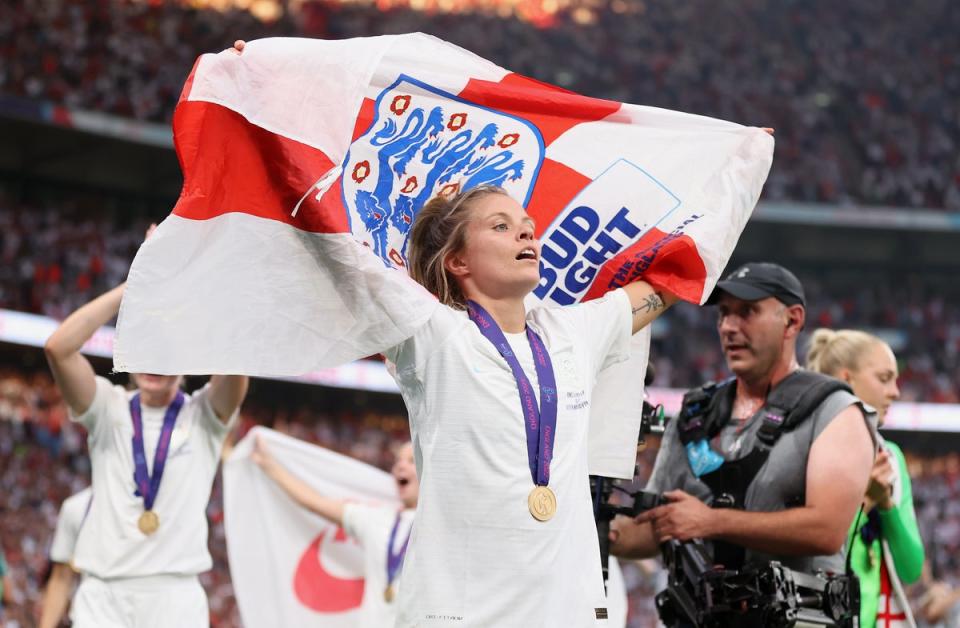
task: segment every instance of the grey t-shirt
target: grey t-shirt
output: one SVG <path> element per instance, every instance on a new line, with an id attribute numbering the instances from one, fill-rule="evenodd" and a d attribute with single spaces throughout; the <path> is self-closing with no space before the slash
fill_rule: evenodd
<path id="1" fill-rule="evenodd" d="M 804 503 L 807 460 L 814 441 L 836 416 L 853 403 L 862 406 L 855 396 L 845 391 L 837 391 L 828 396 L 809 417 L 793 429 L 782 434 L 748 489 L 745 500 L 746 511 L 773 512 Z M 713 496 L 705 483 L 694 476 L 687 459 L 686 451 L 677 434 L 677 426 L 675 421 L 668 424 L 646 491 L 663 492 L 680 489 L 705 501 Z M 731 420 L 711 442 L 711 447 L 727 460 L 734 460 L 749 454 L 756 443 L 763 413 L 761 409 L 740 428 Z M 790 569 L 803 572 L 812 572 L 819 569 L 841 573 L 844 569 L 844 550 L 832 556 L 799 557 L 795 556 L 773 556 L 747 549 L 745 560 L 747 564 L 763 565 L 772 560 L 777 560 Z M 865 420 L 876 445 L 877 439 L 876 415 L 864 409 Z"/>

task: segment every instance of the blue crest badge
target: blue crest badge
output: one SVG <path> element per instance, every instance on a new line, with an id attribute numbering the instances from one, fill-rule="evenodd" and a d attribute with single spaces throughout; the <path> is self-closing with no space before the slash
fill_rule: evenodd
<path id="1" fill-rule="evenodd" d="M 544 155 L 543 141 L 537 128 L 521 118 L 476 105 L 403 74 L 397 80 L 377 96 L 373 121 L 368 130 L 351 145 L 344 164 L 342 182 L 343 198 L 353 234 L 389 265 L 405 266 L 407 238 L 417 211 L 436 194 L 452 195 L 482 184 L 499 185 L 525 207 L 530 198 Z"/>

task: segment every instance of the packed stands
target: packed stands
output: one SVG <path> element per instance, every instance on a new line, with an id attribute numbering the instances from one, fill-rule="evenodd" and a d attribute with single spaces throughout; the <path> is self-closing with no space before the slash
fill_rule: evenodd
<path id="1" fill-rule="evenodd" d="M 93 194 L 47 193 L 42 200 L 20 201 L 0 184 L 0 308 L 43 314 L 59 320 L 90 299 L 123 281 L 149 222 L 162 219 L 169 208 Z M 933 278 L 884 276 L 885 281 L 841 281 L 797 270 L 807 289 L 809 305 L 807 331 L 823 326 L 865 328 L 896 331 L 889 339 L 900 361 L 902 397 L 905 401 L 960 402 L 960 360 L 960 302 L 949 288 L 949 280 L 939 283 Z M 715 311 L 682 304 L 672 310 L 656 325 L 653 352 L 660 386 L 682 388 L 727 377 L 715 330 Z"/>
<path id="2" fill-rule="evenodd" d="M 485 3 L 486 9 L 475 12 L 420 11 L 387 2 L 302 2 L 289 4 L 299 8 L 270 23 L 262 23 L 245 11 L 195 9 L 176 1 L 84 0 L 77 2 L 34 0 L 0 5 L 0 92 L 145 120 L 169 121 L 184 80 L 198 54 L 225 49 L 237 38 L 291 35 L 336 38 L 423 31 L 461 45 L 509 69 L 592 96 L 664 107 L 775 128 L 778 148 L 765 198 L 847 204 L 856 203 L 960 210 L 960 124 L 954 107 L 960 96 L 960 7 L 949 0 L 931 0 L 920 5 L 868 0 L 771 3 L 756 1 L 714 3 L 703 0 L 668 2 L 612 0 L 596 3 L 529 2 L 516 4 Z M 439 2 L 433 6 L 470 7 L 471 3 Z"/>
<path id="3" fill-rule="evenodd" d="M 236 39 L 294 35 L 336 38 L 423 31 L 465 47 L 509 69 L 592 96 L 670 108 L 776 128 L 777 151 L 764 199 L 824 203 L 821 207 L 875 205 L 960 211 L 960 4 L 947 0 L 908 4 L 882 0 L 711 3 L 704 0 L 633 0 L 500 2 L 480 0 L 289 1 L 294 10 L 266 23 L 239 9 L 215 10 L 175 0 L 29 0 L 0 3 L 0 115 L 4 95 L 155 123 L 169 123 L 183 83 L 198 54 L 225 49 Z M 58 319 L 123 280 L 148 224 L 166 216 L 174 199 L 60 186 L 51 181 L 19 181 L 18 174 L 0 171 L 0 308 L 42 314 Z M 31 627 L 46 568 L 46 554 L 60 502 L 90 481 L 83 429 L 72 425 L 38 351 L 0 357 L 0 542 L 12 569 L 16 600 L 0 619 Z M 868 328 L 888 339 L 898 356 L 902 400 L 960 403 L 960 291 L 951 266 L 900 270 L 895 259 L 882 267 L 837 269 L 779 261 L 795 269 L 808 290 L 807 333 L 820 326 Z M 385 468 L 390 461 L 390 442 L 407 437 L 409 427 L 401 414 L 359 401 L 358 393 L 323 394 L 323 388 L 255 381 L 235 437 L 259 423 Z M 960 454 L 932 456 L 921 448 L 907 451 L 918 515 L 934 577 L 960 586 Z M 682 304 L 655 324 L 652 354 L 658 386 L 681 388 L 728 375 L 717 343 L 714 311 Z M 203 576 L 214 626 L 239 626 L 226 555 L 221 486 L 217 481 L 208 511 L 214 569 Z M 662 587 L 654 561 L 626 570 L 633 626 L 655 626 L 654 593 Z M 648 475 L 656 448 L 649 448 L 640 460 L 640 478 Z"/>

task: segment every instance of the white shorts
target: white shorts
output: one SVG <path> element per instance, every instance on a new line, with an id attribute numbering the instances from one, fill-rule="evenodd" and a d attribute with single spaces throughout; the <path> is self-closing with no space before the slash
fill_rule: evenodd
<path id="1" fill-rule="evenodd" d="M 209 628 L 209 613 L 206 595 L 196 575 L 184 576 L 164 575 L 104 580 L 85 573 L 72 603 L 70 615 L 74 628 Z"/>

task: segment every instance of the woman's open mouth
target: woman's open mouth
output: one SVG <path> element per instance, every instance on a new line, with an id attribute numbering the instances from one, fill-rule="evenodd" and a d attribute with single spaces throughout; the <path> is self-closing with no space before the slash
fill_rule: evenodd
<path id="1" fill-rule="evenodd" d="M 533 247 L 529 247 L 522 250 L 515 258 L 519 261 L 526 261 L 530 260 L 535 261 L 537 260 L 537 255 L 535 250 Z"/>

